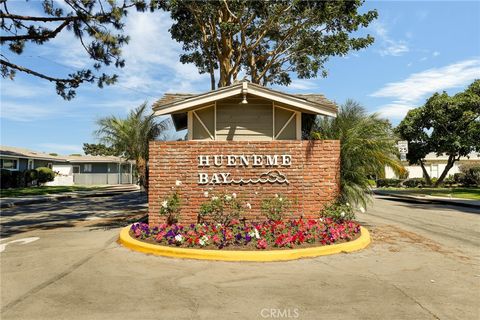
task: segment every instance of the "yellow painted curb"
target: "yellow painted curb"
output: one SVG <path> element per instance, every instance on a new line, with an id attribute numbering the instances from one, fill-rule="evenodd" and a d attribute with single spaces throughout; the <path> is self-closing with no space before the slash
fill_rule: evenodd
<path id="1" fill-rule="evenodd" d="M 351 252 L 363 249 L 368 246 L 371 241 L 370 234 L 366 228 L 361 227 L 361 234 L 359 238 L 353 241 L 337 244 L 309 248 L 261 251 L 261 250 L 252 251 L 216 250 L 179 248 L 152 244 L 143 242 L 132 238 L 129 233 L 131 225 L 121 229 L 119 243 L 126 247 L 139 252 L 161 256 L 179 258 L 206 260 L 233 261 L 250 261 L 257 262 L 284 261 L 310 257 L 315 257 L 344 252 Z"/>

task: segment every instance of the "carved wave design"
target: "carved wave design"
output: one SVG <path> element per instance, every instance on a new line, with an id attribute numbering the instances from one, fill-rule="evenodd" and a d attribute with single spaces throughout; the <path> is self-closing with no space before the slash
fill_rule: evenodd
<path id="1" fill-rule="evenodd" d="M 259 183 L 263 184 L 266 183 L 270 183 L 289 184 L 289 182 L 286 176 L 278 171 L 279 170 L 274 170 L 261 174 L 259 178 L 255 178 L 245 179 L 242 178 L 238 179 L 232 179 L 230 182 L 234 184 L 255 184 Z"/>

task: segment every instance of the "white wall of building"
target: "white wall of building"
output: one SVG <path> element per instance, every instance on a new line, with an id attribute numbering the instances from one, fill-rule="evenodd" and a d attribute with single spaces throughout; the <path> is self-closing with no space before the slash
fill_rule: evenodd
<path id="1" fill-rule="evenodd" d="M 73 177 L 73 172 L 72 165 L 66 164 L 55 164 L 52 166 L 52 170 L 56 173 L 54 181 L 48 182 L 45 184 L 48 186 L 70 186 L 74 184 Z"/>
<path id="2" fill-rule="evenodd" d="M 446 163 L 436 163 L 434 164 L 426 164 L 425 167 L 431 178 L 439 178 L 446 166 Z M 421 166 L 417 165 L 411 166 L 405 166 L 405 168 L 409 173 L 408 178 L 423 178 L 423 172 Z M 385 169 L 385 178 L 398 178 L 392 170 L 388 166 Z M 458 163 L 455 163 L 453 167 L 448 171 L 447 177 L 456 173 L 460 172 Z"/>

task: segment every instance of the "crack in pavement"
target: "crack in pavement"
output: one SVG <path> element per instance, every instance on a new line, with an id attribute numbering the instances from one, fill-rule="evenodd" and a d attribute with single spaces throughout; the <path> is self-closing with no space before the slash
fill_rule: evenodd
<path id="1" fill-rule="evenodd" d="M 417 300 L 413 297 L 406 293 L 406 292 L 396 285 L 387 281 L 386 282 L 388 283 L 400 292 L 406 297 L 413 301 L 414 302 L 420 307 L 431 315 L 434 319 L 439 320 L 440 320 L 440 318 L 430 310 L 424 306 Z"/>
<path id="2" fill-rule="evenodd" d="M 111 239 L 107 240 L 101 249 L 94 252 L 86 257 L 75 263 L 66 270 L 60 273 L 48 280 L 38 285 L 16 299 L 12 301 L 6 305 L 2 308 L 1 314 L 3 314 L 18 304 L 47 287 L 65 277 L 89 261 L 95 256 L 100 253 L 106 250 L 119 236 L 115 235 Z"/>

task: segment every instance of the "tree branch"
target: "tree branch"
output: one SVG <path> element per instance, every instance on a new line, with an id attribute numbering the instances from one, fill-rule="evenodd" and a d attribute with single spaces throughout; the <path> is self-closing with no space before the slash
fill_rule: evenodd
<path id="1" fill-rule="evenodd" d="M 21 66 L 14 64 L 2 59 L 0 59 L 0 64 L 29 74 L 33 75 L 46 80 L 53 82 L 76 83 L 75 84 L 80 82 L 79 80 L 73 79 L 69 79 L 55 78 L 51 77 Z"/>
<path id="2" fill-rule="evenodd" d="M 53 38 L 73 20 L 66 20 L 59 26 L 54 30 L 53 31 L 45 32 L 44 34 L 34 35 L 25 34 L 27 35 L 6 36 L 0 36 L 0 43 L 2 43 L 8 41 L 29 40 L 44 40 L 48 39 Z"/>

